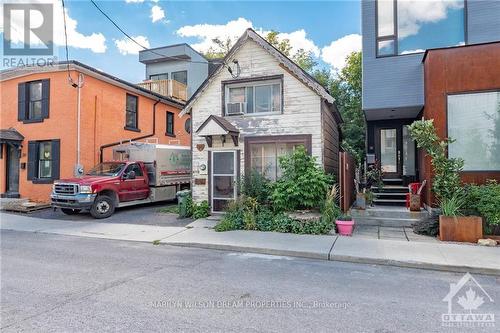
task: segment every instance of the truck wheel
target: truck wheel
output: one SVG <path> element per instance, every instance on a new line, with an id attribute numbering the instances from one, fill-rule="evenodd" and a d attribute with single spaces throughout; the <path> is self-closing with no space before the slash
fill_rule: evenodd
<path id="1" fill-rule="evenodd" d="M 61 208 L 61 210 L 64 214 L 69 215 L 74 215 L 78 214 L 81 210 L 82 209 L 75 209 L 65 208 Z"/>
<path id="2" fill-rule="evenodd" d="M 91 215 L 96 219 L 100 219 L 107 218 L 113 214 L 115 209 L 115 204 L 113 198 L 110 197 L 105 195 L 99 195 L 94 201 L 94 202 L 90 210 Z"/>

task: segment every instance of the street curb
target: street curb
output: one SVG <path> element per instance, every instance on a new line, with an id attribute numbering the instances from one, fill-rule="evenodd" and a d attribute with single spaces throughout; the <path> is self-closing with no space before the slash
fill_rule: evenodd
<path id="1" fill-rule="evenodd" d="M 468 266 L 446 265 L 415 261 L 406 261 L 382 259 L 360 257 L 356 257 L 340 255 L 332 255 L 329 261 L 349 262 L 353 263 L 370 264 L 399 267 L 421 269 L 449 272 L 468 273 L 466 272 L 477 274 L 500 276 L 500 269 L 473 267 Z"/>
<path id="2" fill-rule="evenodd" d="M 326 253 L 324 254 L 318 253 L 271 249 L 216 244 L 198 243 L 189 243 L 163 242 L 159 244 L 183 247 L 187 247 L 227 251 L 246 252 L 282 256 L 286 256 L 311 259 L 316 259 L 328 261 L 346 262 L 364 264 L 372 264 L 397 267 L 420 269 L 450 272 L 482 274 L 485 275 L 500 276 L 500 269 L 484 268 L 466 266 L 446 265 L 436 264 L 414 261 L 405 261 L 393 260 L 336 255 L 332 253 Z"/>
<path id="3" fill-rule="evenodd" d="M 324 260 L 328 261 L 328 253 L 321 253 L 286 250 L 270 249 L 230 245 L 199 243 L 171 242 L 159 242 L 163 245 L 168 245 L 182 247 L 187 247 L 207 249 L 216 250 L 231 251 L 236 252 L 246 252 L 271 255 L 296 257 L 300 258 L 317 259 Z"/>

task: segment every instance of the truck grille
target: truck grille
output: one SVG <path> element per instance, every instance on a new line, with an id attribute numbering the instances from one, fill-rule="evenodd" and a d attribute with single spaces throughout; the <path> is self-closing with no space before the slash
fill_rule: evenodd
<path id="1" fill-rule="evenodd" d="M 66 195 L 73 195 L 78 193 L 78 185 L 74 184 L 55 184 L 54 189 L 55 194 Z"/>

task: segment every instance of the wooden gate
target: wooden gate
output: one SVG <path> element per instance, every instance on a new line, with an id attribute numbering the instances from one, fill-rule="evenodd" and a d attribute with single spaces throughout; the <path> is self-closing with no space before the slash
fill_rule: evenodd
<path id="1" fill-rule="evenodd" d="M 340 187 L 340 200 L 341 208 L 344 213 L 348 211 L 355 199 L 354 181 L 355 173 L 355 161 L 353 157 L 349 153 L 345 152 L 339 152 L 339 173 L 340 177 L 339 181 Z"/>

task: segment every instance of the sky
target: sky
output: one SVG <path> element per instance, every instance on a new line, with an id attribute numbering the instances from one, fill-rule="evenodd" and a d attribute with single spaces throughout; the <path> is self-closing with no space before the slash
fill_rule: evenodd
<path id="1" fill-rule="evenodd" d="M 360 2 L 356 0 L 297 1 L 179 1 L 136 0 L 95 1 L 122 29 L 143 45 L 147 47 L 157 47 L 179 43 L 187 43 L 202 52 L 213 46 L 212 39 L 216 37 L 237 39 L 247 28 L 251 27 L 264 34 L 272 30 L 280 32 L 279 37 L 289 39 L 294 50 L 302 48 L 313 53 L 320 67 L 336 70 L 343 67 L 345 57 L 352 52 L 361 50 Z M 145 66 L 138 61 L 139 47 L 129 40 L 119 31 L 88 1 L 79 1 L 65 0 L 69 53 L 69 58 L 77 60 L 131 82 L 139 82 L 145 79 Z M 56 45 L 56 54 L 60 61 L 66 58 L 64 50 L 64 28 L 61 1 L 35 0 L 41 2 L 52 2 L 54 6 L 54 41 Z"/>

